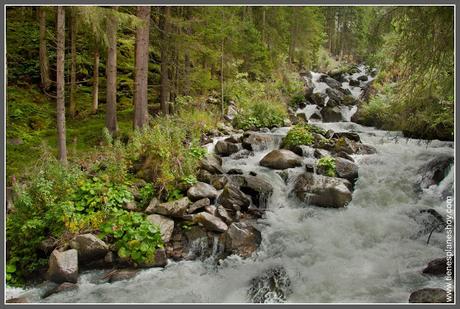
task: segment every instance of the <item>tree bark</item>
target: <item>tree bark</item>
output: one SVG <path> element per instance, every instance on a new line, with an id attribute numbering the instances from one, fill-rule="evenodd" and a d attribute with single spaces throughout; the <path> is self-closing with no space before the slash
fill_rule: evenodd
<path id="1" fill-rule="evenodd" d="M 99 50 L 97 47 L 94 53 L 93 76 L 93 80 L 92 99 L 92 111 L 93 113 L 97 113 L 98 107 L 98 102 L 99 82 L 99 67 L 100 57 Z"/>
<path id="2" fill-rule="evenodd" d="M 57 45 L 57 57 L 56 72 L 57 98 L 56 103 L 57 117 L 58 149 L 59 153 L 58 156 L 61 163 L 67 165 L 66 133 L 65 124 L 65 92 L 64 87 L 65 83 L 64 74 L 65 48 L 65 8 L 62 6 L 57 6 L 57 27 L 56 31 Z"/>
<path id="3" fill-rule="evenodd" d="M 41 85 L 46 91 L 51 85 L 51 81 L 49 75 L 49 63 L 47 51 L 46 34 L 46 11 L 41 7 L 38 8 L 39 24 L 39 59 L 40 65 L 41 81 Z"/>
<path id="4" fill-rule="evenodd" d="M 108 41 L 107 60 L 106 71 L 107 87 L 107 91 L 106 98 L 107 96 L 106 117 L 106 126 L 111 135 L 114 136 L 118 130 L 116 106 L 117 102 L 117 97 L 116 99 L 117 91 L 117 32 L 118 24 L 117 17 L 114 12 L 119 9 L 116 5 L 113 8 L 114 11 L 110 13 L 107 23 L 107 37 Z"/>
<path id="5" fill-rule="evenodd" d="M 221 93 L 221 110 L 223 116 L 225 112 L 224 109 L 224 50 L 225 38 L 223 30 L 224 25 L 225 21 L 224 12 L 224 8 L 222 8 L 221 11 L 222 23 L 221 28 L 222 26 L 222 32 L 221 51 L 221 56 L 220 73 Z"/>
<path id="6" fill-rule="evenodd" d="M 168 72 L 169 66 L 169 33 L 170 25 L 169 27 L 170 11 L 170 7 L 168 6 L 163 7 L 163 12 L 162 16 L 160 20 L 161 38 L 162 42 L 161 55 L 161 61 L 160 76 L 161 80 L 160 93 L 160 103 L 161 109 L 164 115 L 170 114 L 169 113 L 170 89 Z"/>
<path id="7" fill-rule="evenodd" d="M 150 16 L 151 8 L 148 6 L 139 6 L 137 9 L 137 17 L 141 19 L 143 22 L 142 26 L 139 26 L 136 31 L 136 41 L 135 64 L 135 83 L 134 104 L 135 108 L 134 117 L 134 129 L 140 129 L 148 124 L 148 78 L 149 42 Z"/>
<path id="8" fill-rule="evenodd" d="M 70 33 L 71 55 L 71 59 L 70 82 L 70 94 L 69 113 L 72 118 L 75 117 L 76 111 L 76 26 L 77 28 L 76 21 L 75 12 L 71 10 L 70 23 Z"/>

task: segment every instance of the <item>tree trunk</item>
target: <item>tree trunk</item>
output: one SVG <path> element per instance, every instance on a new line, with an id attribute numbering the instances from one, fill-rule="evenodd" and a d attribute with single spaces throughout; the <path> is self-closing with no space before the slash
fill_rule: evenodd
<path id="1" fill-rule="evenodd" d="M 134 116 L 134 129 L 142 128 L 148 124 L 148 75 L 149 45 L 150 13 L 152 9 L 148 6 L 139 6 L 137 9 L 137 17 L 141 19 L 143 22 L 142 26 L 139 26 L 136 31 L 136 41 L 135 64 L 135 82 L 134 105 L 135 109 Z"/>
<path id="2" fill-rule="evenodd" d="M 225 37 L 223 31 L 223 29 L 225 21 L 224 12 L 224 8 L 222 8 L 222 13 L 221 11 L 222 17 L 222 32 L 221 51 L 221 56 L 220 73 L 221 93 L 221 110 L 223 116 L 225 112 L 224 109 L 224 49 Z"/>
<path id="3" fill-rule="evenodd" d="M 160 20 L 161 38 L 162 42 L 161 55 L 161 61 L 160 76 L 161 80 L 160 95 L 160 103 L 161 109 L 164 115 L 169 114 L 169 106 L 168 106 L 170 99 L 170 89 L 168 72 L 169 64 L 169 31 L 170 7 L 168 6 L 163 7 L 163 12 L 162 16 Z"/>
<path id="4" fill-rule="evenodd" d="M 47 53 L 46 32 L 46 11 L 41 7 L 38 8 L 39 24 L 39 59 L 40 65 L 41 81 L 41 85 L 46 91 L 51 85 L 51 81 L 49 75 L 49 62 Z"/>
<path id="5" fill-rule="evenodd" d="M 100 57 L 99 50 L 97 47 L 94 53 L 93 78 L 93 82 L 92 97 L 92 111 L 93 113 L 97 113 L 98 107 L 98 102 L 99 82 L 99 65 Z"/>
<path id="6" fill-rule="evenodd" d="M 70 96 L 69 113 L 72 118 L 75 117 L 76 109 L 76 26 L 77 28 L 76 21 L 75 12 L 71 10 L 70 23 L 70 33 L 71 55 L 71 59 L 70 82 Z"/>
<path id="7" fill-rule="evenodd" d="M 65 50 L 65 8 L 62 6 L 57 6 L 57 27 L 56 31 L 57 47 L 56 81 L 57 89 L 56 103 L 57 117 L 58 147 L 59 154 L 58 155 L 60 162 L 65 165 L 67 164 L 67 157 L 65 123 L 65 92 L 64 87 L 65 83 L 64 74 Z"/>
<path id="8" fill-rule="evenodd" d="M 114 136 L 118 131 L 116 107 L 117 101 L 116 94 L 117 96 L 117 30 L 118 24 L 117 17 L 113 11 L 108 18 L 107 25 L 107 37 L 108 43 L 107 60 L 106 71 L 107 87 L 107 91 L 106 98 L 107 96 L 106 117 L 106 126 L 111 135 Z M 118 10 L 118 6 L 114 6 L 112 10 Z"/>

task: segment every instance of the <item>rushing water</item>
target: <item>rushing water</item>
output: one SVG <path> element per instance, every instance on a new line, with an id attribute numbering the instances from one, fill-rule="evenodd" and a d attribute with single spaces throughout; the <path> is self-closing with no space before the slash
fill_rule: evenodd
<path id="1" fill-rule="evenodd" d="M 283 265 L 291 281 L 292 294 L 288 297 L 287 302 L 312 303 L 385 303 L 398 302 L 407 303 L 410 292 L 423 287 L 444 287 L 442 278 L 435 278 L 423 275 L 421 271 L 430 259 L 442 257 L 445 240 L 444 234 L 435 232 L 427 246 L 427 235 L 418 233 L 422 226 L 414 219 L 422 208 L 433 208 L 445 215 L 445 204 L 439 192 L 453 186 L 453 171 L 438 187 L 434 186 L 417 195 L 414 190 L 419 168 L 430 159 L 442 154 L 453 154 L 453 143 L 435 141 L 427 144 L 420 140 L 406 139 L 397 132 L 389 132 L 361 126 L 351 122 L 319 123 L 324 128 L 339 131 L 353 131 L 359 133 L 363 143 L 374 146 L 378 152 L 372 155 L 355 155 L 354 158 L 359 166 L 359 178 L 355 186 L 351 203 L 345 209 L 330 209 L 303 205 L 290 195 L 295 176 L 303 172 L 303 168 L 290 169 L 287 185 L 274 170 L 259 166 L 260 159 L 272 149 L 279 147 L 280 138 L 287 133 L 288 128 L 281 128 L 268 133 L 276 136 L 275 142 L 246 159 L 234 160 L 230 158 L 224 158 L 224 169 L 239 168 L 246 173 L 254 171 L 273 185 L 274 192 L 270 199 L 266 217 L 257 222 L 263 238 L 260 248 L 252 258 L 243 259 L 233 255 L 217 264 L 208 261 L 193 261 L 171 262 L 164 269 L 156 268 L 143 270 L 134 279 L 112 283 L 98 283 L 97 278 L 103 275 L 103 271 L 93 271 L 82 274 L 79 279 L 78 290 L 59 293 L 44 299 L 39 299 L 49 282 L 29 290 L 7 289 L 7 298 L 20 295 L 28 297 L 30 301 L 96 303 L 102 302 L 133 303 L 190 303 L 199 302 L 222 303 L 240 303 L 249 301 L 247 294 L 251 280 L 272 266 Z"/>

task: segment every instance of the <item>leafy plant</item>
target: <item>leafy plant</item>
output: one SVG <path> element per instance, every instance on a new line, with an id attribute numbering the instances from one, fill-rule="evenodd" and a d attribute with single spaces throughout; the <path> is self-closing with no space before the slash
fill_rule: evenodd
<path id="1" fill-rule="evenodd" d="M 336 165 L 335 160 L 333 157 L 329 156 L 324 156 L 318 160 L 317 166 L 323 170 L 325 175 L 331 177 L 335 177 L 336 175 Z"/>
<path id="2" fill-rule="evenodd" d="M 155 191 L 154 186 L 152 183 L 147 183 L 146 185 L 142 187 L 139 191 L 140 197 L 140 206 L 142 207 L 146 207 L 155 195 Z"/>
<path id="3" fill-rule="evenodd" d="M 296 125 L 291 129 L 283 139 L 282 146 L 289 149 L 292 149 L 297 146 L 302 145 L 310 145 L 314 142 L 314 138 L 311 131 L 312 131 L 311 126 L 305 125 Z"/>

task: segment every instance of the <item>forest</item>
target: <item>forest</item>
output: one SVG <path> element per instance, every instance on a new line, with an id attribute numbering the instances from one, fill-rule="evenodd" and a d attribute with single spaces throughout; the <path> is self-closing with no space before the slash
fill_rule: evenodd
<path id="1" fill-rule="evenodd" d="M 79 270 L 114 269 L 104 278 L 111 282 L 132 278 L 132 270 L 163 267 L 168 263 L 197 259 L 185 242 L 205 237 L 206 256 L 215 255 L 221 260 L 233 254 L 249 259 L 266 238 L 247 222 L 264 221 L 273 204 L 272 197 L 279 198 L 277 176 L 289 188 L 292 170 L 300 167 L 307 170 L 292 186 L 297 201 L 325 208 L 349 208 L 366 196 L 367 201 L 386 195 L 373 191 L 362 193 L 368 166 L 356 158 L 384 153 L 388 162 L 399 160 L 378 142 L 376 146 L 346 123 L 375 130 L 368 138 L 386 132 L 410 141 L 453 143 L 454 136 L 454 8 L 447 6 L 48 6 L 9 6 L 6 10 L 6 283 L 11 288 L 33 287 L 46 280 L 60 285 L 42 298 L 76 288 Z M 328 188 L 332 198 L 316 195 L 308 199 L 302 193 L 315 176 L 343 182 L 345 189 Z M 248 293 L 252 302 L 274 302 L 251 288 Z M 441 169 L 444 176 L 430 183 L 440 186 L 454 160 L 449 157 Z M 417 160 L 402 156 L 404 163 L 395 169 L 415 168 Z M 314 151 L 314 168 L 305 159 L 308 147 Z M 275 292 L 283 302 L 292 288 Z M 222 243 L 223 248 L 219 255 L 208 251 Z M 412 196 L 393 201 L 412 203 Z M 317 302 L 341 301 L 331 296 Z M 393 302 L 400 298 L 366 299 Z M 69 269 L 78 256 L 77 271 Z M 430 258 L 438 252 L 430 248 Z M 436 294 L 429 302 L 439 302 Z M 285 272 L 278 269 L 273 277 Z M 318 110 L 309 113 L 309 106 Z"/>

